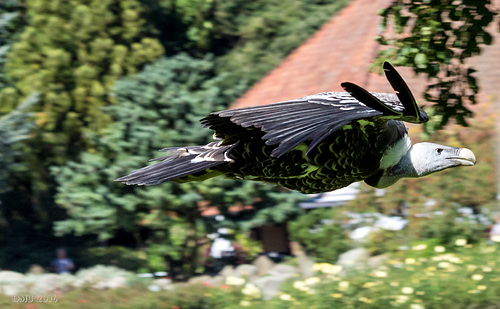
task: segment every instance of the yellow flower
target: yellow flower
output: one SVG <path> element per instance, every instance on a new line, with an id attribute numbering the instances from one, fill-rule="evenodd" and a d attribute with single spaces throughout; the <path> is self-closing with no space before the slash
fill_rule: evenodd
<path id="1" fill-rule="evenodd" d="M 491 272 L 492 270 L 492 268 L 490 267 L 486 266 L 482 268 L 483 272 Z"/>
<path id="2" fill-rule="evenodd" d="M 376 284 L 372 282 L 367 282 L 363 284 L 362 287 L 365 288 L 369 288 L 375 286 Z"/>
<path id="3" fill-rule="evenodd" d="M 438 267 L 442 268 L 446 268 L 450 267 L 451 264 L 447 262 L 440 262 L 439 264 L 438 262 Z"/>
<path id="4" fill-rule="evenodd" d="M 390 285 L 395 287 L 400 285 L 399 282 L 393 281 L 394 282 L 390 282 Z"/>
<path id="5" fill-rule="evenodd" d="M 473 294 L 479 293 L 481 291 L 477 290 L 469 290 L 468 293 Z"/>
<path id="6" fill-rule="evenodd" d="M 286 294 L 282 294 L 281 296 L 280 294 L 280 299 L 286 301 L 291 301 L 296 300 L 290 296 L 292 295 Z"/>
<path id="7" fill-rule="evenodd" d="M 413 294 L 414 290 L 412 287 L 403 287 L 401 290 L 402 293 L 405 294 Z"/>
<path id="8" fill-rule="evenodd" d="M 412 250 L 414 250 L 419 251 L 427 249 L 427 245 L 423 244 L 418 245 L 414 246 L 413 245 Z"/>
<path id="9" fill-rule="evenodd" d="M 455 245 L 458 246 L 465 246 L 467 244 L 467 240 L 465 239 L 458 239 L 455 241 Z"/>
<path id="10" fill-rule="evenodd" d="M 307 285 L 313 285 L 320 282 L 320 278 L 316 277 L 310 277 L 312 278 L 308 278 L 303 282 Z"/>
<path id="11" fill-rule="evenodd" d="M 261 296 L 261 292 L 260 291 L 255 285 L 251 283 L 247 283 L 243 289 L 242 288 L 242 293 L 245 295 L 256 298 L 258 298 Z"/>
<path id="12" fill-rule="evenodd" d="M 305 282 L 301 281 L 296 281 L 293 283 L 293 287 L 296 289 L 301 290 L 305 287 L 306 287 L 306 286 Z"/>
<path id="13" fill-rule="evenodd" d="M 252 305 L 251 304 L 251 302 L 247 300 L 241 300 L 239 304 L 244 307 Z"/>
<path id="14" fill-rule="evenodd" d="M 373 303 L 373 300 L 369 299 L 365 297 L 360 297 L 359 299 L 361 302 L 368 303 L 368 304 Z"/>
<path id="15" fill-rule="evenodd" d="M 484 278 L 483 275 L 479 274 L 476 274 L 472 275 L 472 280 L 479 281 L 483 279 Z"/>
<path id="16" fill-rule="evenodd" d="M 327 263 L 317 263 L 313 265 L 313 271 L 319 271 L 325 274 L 335 275 L 336 274 L 340 273 L 342 270 L 342 266 L 338 265 L 335 265 Z"/>
<path id="17" fill-rule="evenodd" d="M 405 303 L 409 298 L 408 296 L 402 295 L 398 295 L 396 298 L 396 302 L 399 303 Z"/>
<path id="18" fill-rule="evenodd" d="M 479 266 L 474 265 L 470 264 L 472 265 L 467 265 L 466 268 L 467 271 L 473 271 Z"/>
<path id="19" fill-rule="evenodd" d="M 483 285 L 478 285 L 477 288 L 479 290 L 486 290 L 487 288 L 487 286 Z"/>
<path id="20" fill-rule="evenodd" d="M 410 307 L 410 309 L 424 309 L 425 307 L 423 305 L 414 303 L 415 304 L 411 304 Z"/>
<path id="21" fill-rule="evenodd" d="M 387 277 L 387 273 L 386 271 L 376 270 L 378 271 L 374 271 L 373 274 L 376 277 L 382 278 Z"/>
<path id="22" fill-rule="evenodd" d="M 331 297 L 336 298 L 340 298 L 344 295 L 340 293 L 334 293 L 330 295 Z"/>
<path id="23" fill-rule="evenodd" d="M 414 294 L 419 295 L 422 296 L 420 295 L 425 295 L 425 291 L 415 291 L 417 292 Z"/>
<path id="24" fill-rule="evenodd" d="M 417 261 L 413 258 L 406 258 L 405 261 L 406 264 L 413 264 Z"/>
<path id="25" fill-rule="evenodd" d="M 343 281 L 339 282 L 339 290 L 343 291 L 347 290 L 349 286 L 349 282 L 347 281 Z"/>
<path id="26" fill-rule="evenodd" d="M 441 246 L 435 246 L 434 249 L 435 252 L 440 252 L 438 253 L 444 252 L 446 251 L 445 247 Z"/>
<path id="27" fill-rule="evenodd" d="M 237 286 L 242 285 L 245 283 L 245 279 L 237 277 L 230 276 L 226 278 L 226 284 L 229 285 Z"/>

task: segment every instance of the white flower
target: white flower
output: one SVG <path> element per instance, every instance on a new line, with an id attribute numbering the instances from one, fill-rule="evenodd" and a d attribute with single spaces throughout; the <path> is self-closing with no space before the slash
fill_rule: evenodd
<path id="1" fill-rule="evenodd" d="M 396 301 L 398 303 L 405 303 L 409 298 L 408 296 L 402 295 L 398 295 Z"/>
<path id="2" fill-rule="evenodd" d="M 237 286 L 242 285 L 245 283 L 245 279 L 237 277 L 231 276 L 230 276 L 226 278 L 226 284 L 229 285 Z"/>
<path id="3" fill-rule="evenodd" d="M 465 239 L 458 239 L 455 241 L 455 245 L 458 246 L 465 246 L 467 244 L 467 240 Z"/>
<path id="4" fill-rule="evenodd" d="M 496 242 L 500 242 L 500 235 L 492 235 L 491 238 L 492 241 Z"/>
<path id="5" fill-rule="evenodd" d="M 413 258 L 406 258 L 405 261 L 406 264 L 413 264 L 417 261 Z"/>
<path id="6" fill-rule="evenodd" d="M 241 300 L 239 304 L 240 304 L 240 306 L 246 307 L 251 305 L 251 302 L 247 300 Z"/>
<path id="7" fill-rule="evenodd" d="M 339 290 L 343 291 L 347 290 L 349 286 L 349 282 L 347 281 L 343 281 L 339 282 Z"/>
<path id="8" fill-rule="evenodd" d="M 438 267 L 442 268 L 446 268 L 450 267 L 451 264 L 447 262 L 440 262 L 439 264 L 438 262 Z"/>
<path id="9" fill-rule="evenodd" d="M 472 280 L 479 281 L 483 279 L 484 278 L 483 275 L 479 274 L 476 274 L 472 275 Z"/>
<path id="10" fill-rule="evenodd" d="M 310 277 L 312 278 L 308 278 L 303 282 L 307 285 L 313 285 L 320 282 L 320 278 L 316 277 Z"/>
<path id="11" fill-rule="evenodd" d="M 420 304 L 414 304 L 416 303 L 410 305 L 410 309 L 424 309 L 424 306 Z"/>
<path id="12" fill-rule="evenodd" d="M 441 246 L 435 246 L 434 249 L 435 252 L 440 252 L 438 253 L 444 252 L 446 251 L 445 247 Z"/>
<path id="13" fill-rule="evenodd" d="M 294 299 L 290 296 L 292 295 L 286 294 L 282 294 L 281 296 L 280 294 L 280 299 L 286 301 L 290 301 Z"/>
<path id="14" fill-rule="evenodd" d="M 296 289 L 301 290 L 305 287 L 306 287 L 306 286 L 305 282 L 301 281 L 296 281 L 293 283 L 293 287 Z"/>
<path id="15" fill-rule="evenodd" d="M 403 287 L 401 290 L 402 293 L 405 294 L 413 294 L 414 290 L 412 287 Z"/>
<path id="16" fill-rule="evenodd" d="M 427 245 L 425 244 L 422 244 L 414 246 L 413 245 L 412 250 L 414 250 L 419 251 L 427 249 Z"/>
<path id="17" fill-rule="evenodd" d="M 376 270 L 378 271 L 374 271 L 373 274 L 376 277 L 382 278 L 387 277 L 387 272 L 385 271 Z"/>
<path id="18" fill-rule="evenodd" d="M 261 296 L 261 292 L 260 291 L 255 285 L 251 283 L 247 283 L 243 289 L 242 288 L 242 293 L 245 295 L 256 298 L 258 298 Z"/>

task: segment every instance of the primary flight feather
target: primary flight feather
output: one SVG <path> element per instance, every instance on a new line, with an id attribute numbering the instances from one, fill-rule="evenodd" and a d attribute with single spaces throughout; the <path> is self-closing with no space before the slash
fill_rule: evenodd
<path id="1" fill-rule="evenodd" d="M 427 114 L 419 108 L 407 85 L 397 71 L 387 61 L 384 65 L 384 73 L 397 94 L 371 93 L 352 83 L 347 82 L 340 85 L 348 92 L 330 92 L 307 96 L 303 98 L 261 106 L 213 112 L 201 120 L 203 126 L 214 131 L 214 141 L 203 146 L 174 147 L 162 149 L 168 155 L 151 161 L 159 161 L 152 165 L 144 167 L 116 180 L 129 185 L 153 185 L 169 180 L 177 182 L 199 181 L 220 175 L 235 179 L 243 179 L 273 183 L 304 193 L 317 193 L 331 191 L 344 187 L 354 182 L 361 181 L 378 188 L 384 188 L 405 177 L 421 177 L 451 167 L 475 164 L 475 156 L 469 149 L 452 147 L 429 143 L 419 143 L 412 145 L 403 122 L 423 123 L 429 120 Z"/>

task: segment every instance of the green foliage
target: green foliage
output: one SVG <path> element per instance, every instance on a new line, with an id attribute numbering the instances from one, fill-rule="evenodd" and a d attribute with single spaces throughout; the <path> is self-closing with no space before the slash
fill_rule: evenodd
<path id="1" fill-rule="evenodd" d="M 253 239 L 246 233 L 237 233 L 235 236 L 235 242 L 239 247 L 244 255 L 244 263 L 250 263 L 256 258 L 257 258 L 262 251 L 262 243 Z"/>
<path id="2" fill-rule="evenodd" d="M 213 63 L 210 57 L 200 60 L 183 54 L 170 58 L 164 58 L 146 67 L 144 71 L 131 78 L 118 81 L 114 93 L 118 104 L 104 108 L 115 122 L 102 131 L 102 135 L 88 134 L 88 139 L 93 146 L 89 151 L 81 153 L 81 162 L 70 161 L 64 167 L 54 167 L 52 171 L 58 183 L 57 203 L 68 211 L 68 219 L 56 223 L 55 229 L 58 233 L 95 234 L 101 239 L 110 239 L 119 228 L 136 236 L 136 245 L 141 246 L 145 245 L 139 235 L 139 229 L 146 228 L 152 232 L 147 245 L 153 246 L 156 255 L 161 253 L 170 265 L 177 261 L 187 265 L 183 272 L 193 272 L 198 249 L 197 241 L 205 232 L 200 216 L 199 202 L 204 201 L 220 207 L 223 213 L 227 213 L 228 207 L 237 204 L 250 205 L 260 196 L 260 204 L 256 205 L 257 210 L 277 204 L 283 205 L 272 218 L 277 221 L 286 219 L 291 210 L 293 193 L 286 193 L 276 196 L 263 185 L 224 180 L 220 178 L 210 179 L 204 182 L 178 184 L 170 182 L 150 187 L 129 187 L 112 180 L 142 166 L 151 158 L 158 156 L 157 150 L 165 147 L 204 144 L 210 139 L 210 131 L 201 129 L 199 119 L 211 111 L 223 108 L 223 103 L 233 92 L 222 92 L 218 86 L 224 76 L 214 77 Z"/>
<path id="3" fill-rule="evenodd" d="M 68 157 L 75 158 L 80 150 L 86 148 L 86 141 L 80 137 L 85 130 L 96 131 L 109 123 L 109 117 L 105 116 L 99 108 L 110 103 L 108 92 L 116 79 L 126 74 L 136 72 L 143 64 L 156 58 L 164 52 L 157 40 L 147 36 L 144 29 L 140 6 L 137 0 L 67 1 L 31 0 L 26 2 L 27 25 L 8 51 L 5 71 L 12 85 L 0 90 L 1 114 L 12 110 L 18 103 L 18 99 L 36 91 L 40 92 L 40 102 L 33 110 L 37 112 L 37 127 L 36 134 L 30 142 L 31 155 L 24 159 L 30 163 L 33 196 L 31 201 L 43 204 L 41 198 L 51 199 L 52 183 L 47 171 L 50 165 L 64 163 Z"/>
<path id="4" fill-rule="evenodd" d="M 379 37 L 379 42 L 390 47 L 381 51 L 373 67 L 381 67 L 381 62 L 387 60 L 398 66 L 411 66 L 416 73 L 422 73 L 435 81 L 426 90 L 424 97 L 428 102 L 434 102 L 435 113 L 443 116 L 440 124 L 441 128 L 451 119 L 455 119 L 460 125 L 467 125 L 466 118 L 471 117 L 473 113 L 466 107 L 467 103 L 475 104 L 478 87 L 476 79 L 472 74 L 476 71 L 464 63 L 466 59 L 479 54 L 481 45 L 491 45 L 492 37 L 486 28 L 492 21 L 495 13 L 490 10 L 491 1 L 473 1 L 431 0 L 427 1 L 415 0 L 394 0 L 389 7 L 381 11 L 383 19 L 382 26 L 384 30 L 389 28 L 388 25 L 393 24 L 396 31 L 394 36 L 388 31 Z"/>
<path id="5" fill-rule="evenodd" d="M 81 256 L 78 266 L 80 268 L 90 267 L 96 265 L 106 265 L 118 267 L 125 270 L 137 271 L 148 264 L 140 251 L 126 248 L 121 246 L 110 246 L 108 247 L 94 247 L 86 249 Z"/>
<path id="6" fill-rule="evenodd" d="M 104 130 L 102 135 L 92 134 L 87 135 L 94 148 L 81 154 L 81 162 L 69 162 L 65 167 L 53 168 L 59 187 L 57 198 L 58 203 L 69 211 L 70 219 L 57 223 L 56 228 L 60 232 L 95 233 L 103 239 L 111 238 L 116 229 L 122 228 L 128 231 L 139 226 L 138 222 L 143 220 L 144 224 L 150 225 L 159 220 L 158 225 L 165 225 L 178 219 L 169 217 L 164 210 L 185 207 L 178 211 L 197 212 L 196 203 L 202 197 L 192 184 L 179 184 L 169 183 L 154 187 L 128 187 L 112 180 L 139 167 L 149 159 L 159 155 L 155 152 L 160 148 L 181 144 L 195 144 L 207 142 L 208 132 L 202 130 L 198 122 L 199 115 L 218 108 L 221 94 L 210 78 L 213 74 L 210 60 L 196 60 L 185 55 L 181 55 L 170 59 L 161 59 L 134 77 L 118 82 L 114 92 L 118 104 L 106 107 L 106 111 L 115 122 Z M 139 217 L 134 217 L 137 211 L 146 212 Z"/>
<path id="7" fill-rule="evenodd" d="M 348 250 L 350 246 L 350 242 L 339 222 L 335 222 L 337 209 L 333 208 L 319 208 L 313 210 L 306 214 L 301 216 L 294 221 L 289 222 L 288 228 L 291 240 L 299 242 L 305 247 L 306 251 L 318 261 L 334 263 L 337 259 L 338 255 Z"/>
<path id="8" fill-rule="evenodd" d="M 455 252 L 436 252 L 440 247 L 430 247 L 432 254 L 426 257 L 421 256 L 421 251 L 417 250 L 401 251 L 401 257 L 391 259 L 385 265 L 373 270 L 365 269 L 343 276 L 335 276 L 319 273 L 315 280 L 306 280 L 287 284 L 282 290 L 284 294 L 267 302 L 253 301 L 249 304 L 248 308 L 302 308 L 306 303 L 309 308 L 451 308 L 498 308 L 499 296 L 499 287 L 497 283 L 499 275 L 497 267 L 498 260 L 490 258 L 497 253 L 499 247 L 482 244 L 477 246 L 455 246 Z"/>
<path id="9" fill-rule="evenodd" d="M 324 264 L 314 266 L 318 270 L 314 277 L 306 279 L 294 278 L 283 283 L 277 296 L 270 300 L 262 300 L 258 289 L 251 293 L 250 284 L 234 286 L 223 285 L 217 286 L 208 286 L 201 284 L 176 284 L 174 290 L 155 292 L 145 289 L 151 283 L 128 278 L 127 287 L 122 288 L 99 290 L 85 287 L 58 294 L 58 308 L 74 308 L 75 303 L 83 303 L 87 306 L 95 308 L 240 308 L 269 308 L 273 309 L 288 308 L 435 308 L 498 308 L 500 289 L 498 283 L 500 276 L 499 261 L 496 257 L 500 248 L 497 244 L 488 245 L 484 243 L 472 245 L 459 240 L 451 251 L 435 245 L 433 240 L 423 242 L 409 250 L 398 252 L 382 265 L 374 269 L 365 268 L 343 272 L 341 266 Z M 96 267 L 94 271 L 106 271 L 100 277 L 108 278 L 120 271 L 109 267 Z M 0 307 L 12 307 L 12 297 L 0 296 Z M 39 308 L 50 308 L 54 303 L 36 303 Z M 90 272 L 83 270 L 81 277 Z"/>
<path id="10" fill-rule="evenodd" d="M 230 1 L 216 0 L 211 1 L 199 0 L 142 0 L 150 16 L 149 20 L 159 32 L 159 36 L 168 54 L 184 51 L 200 56 L 209 51 L 217 56 L 218 70 L 229 74 L 225 82 L 231 87 L 240 83 L 251 85 L 277 65 L 286 56 L 308 38 L 323 24 L 348 3 L 348 0 L 307 1 L 286 0 L 282 1 L 270 1 L 262 0 L 254 1 L 234 0 Z"/>
<path id="11" fill-rule="evenodd" d="M 34 115 L 26 111 L 31 107 L 38 102 L 38 94 L 33 94 L 14 110 L 0 118 L 0 157 L 2 158 L 0 161 L 0 193 L 3 193 L 8 190 L 10 186 L 8 183 L 12 178 L 14 173 L 25 171 L 26 166 L 20 160 L 25 147 L 21 142 L 29 138 L 29 135 L 35 124 L 29 119 Z"/>

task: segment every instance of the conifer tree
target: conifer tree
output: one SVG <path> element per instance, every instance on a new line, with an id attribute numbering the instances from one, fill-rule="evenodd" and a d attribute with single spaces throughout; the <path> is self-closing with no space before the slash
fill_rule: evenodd
<path id="1" fill-rule="evenodd" d="M 107 94 L 116 79 L 127 74 L 136 72 L 146 63 L 160 56 L 164 52 L 161 44 L 145 32 L 142 10 L 137 0 L 105 0 L 99 1 L 77 0 L 64 1 L 60 0 L 26 0 L 25 5 L 26 25 L 8 51 L 5 66 L 6 75 L 11 84 L 0 91 L 1 112 L 5 113 L 15 108 L 23 98 L 35 91 L 40 93 L 40 101 L 33 109 L 36 116 L 36 127 L 34 136 L 29 140 L 29 151 L 24 159 L 29 163 L 30 175 L 29 183 L 24 185 L 30 187 L 30 194 L 23 196 L 25 203 L 32 203 L 49 211 L 53 204 L 54 182 L 48 171 L 50 165 L 61 165 L 70 158 L 76 158 L 81 150 L 85 149 L 88 145 L 82 134 L 87 131 L 96 132 L 110 122 L 108 117 L 100 111 L 101 106 L 112 104 L 112 100 Z"/>
<path id="2" fill-rule="evenodd" d="M 104 130 L 102 135 L 87 134 L 94 147 L 88 151 L 82 153 L 80 162 L 68 162 L 65 166 L 52 168 L 58 184 L 57 202 L 68 211 L 69 219 L 56 223 L 56 229 L 59 233 L 96 234 L 103 240 L 111 238 L 119 228 L 136 236 L 137 245 L 159 248 L 168 264 L 183 263 L 183 273 L 190 276 L 196 268 L 197 254 L 197 239 L 206 232 L 201 216 L 202 205 L 207 203 L 220 208 L 222 213 L 227 214 L 228 207 L 235 204 L 246 205 L 255 204 L 255 208 L 264 208 L 278 204 L 282 205 L 274 215 L 266 214 L 274 221 L 283 221 L 296 210 L 296 204 L 290 201 L 296 194 L 283 192 L 277 199 L 268 186 L 215 178 L 203 182 L 179 184 L 168 182 L 160 185 L 147 187 L 127 186 L 112 180 L 142 166 L 151 158 L 164 156 L 156 151 L 164 147 L 206 144 L 211 138 L 211 131 L 202 128 L 199 119 L 212 111 L 222 109 L 231 94 L 222 92 L 218 86 L 225 76 L 214 76 L 213 58 L 198 60 L 184 54 L 169 58 L 162 58 L 137 75 L 118 81 L 113 93 L 118 104 L 104 108 L 114 123 Z M 152 233 L 145 245 L 139 235 L 139 231 L 146 228 Z"/>

